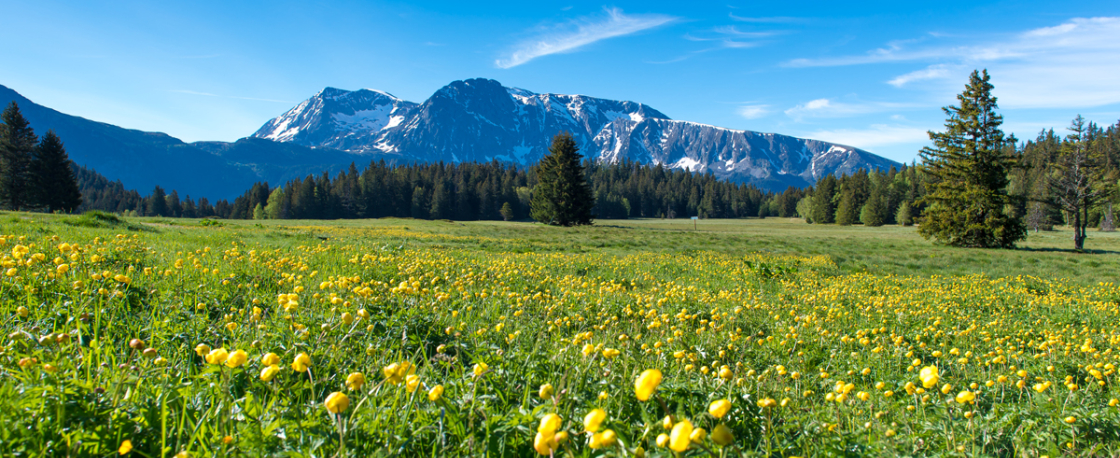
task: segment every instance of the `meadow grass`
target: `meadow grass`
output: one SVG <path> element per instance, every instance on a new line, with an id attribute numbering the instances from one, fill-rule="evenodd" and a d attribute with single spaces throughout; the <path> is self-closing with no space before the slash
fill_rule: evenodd
<path id="1" fill-rule="evenodd" d="M 1120 451 L 1120 389 L 1116 385 L 1120 332 L 1120 291 L 1115 282 L 1120 241 L 1115 233 L 1090 232 L 1089 253 L 1070 252 L 1069 231 L 1032 233 L 1019 250 L 957 249 L 923 241 L 913 228 L 810 225 L 787 219 L 692 220 L 612 220 L 581 228 L 558 228 L 523 222 L 465 222 L 392 219 L 340 221 L 223 221 L 2 213 L 0 217 L 0 309 L 4 338 L 0 361 L 0 454 L 7 456 L 331 456 L 894 456 L 1116 456 Z M 594 408 L 606 414 L 600 425 L 582 422 Z M 638 374 L 659 370 L 660 384 Z"/>

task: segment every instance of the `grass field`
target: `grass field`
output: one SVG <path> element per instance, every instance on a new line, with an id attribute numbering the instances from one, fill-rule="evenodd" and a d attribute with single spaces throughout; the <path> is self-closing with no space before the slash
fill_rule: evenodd
<path id="1" fill-rule="evenodd" d="M 4 338 L 0 355 L 0 454 L 7 456 L 524 456 L 1076 456 L 1120 456 L 1120 388 L 1117 384 L 1120 344 L 1120 235 L 1091 231 L 1086 253 L 1070 253 L 1069 232 L 1032 233 L 1020 250 L 968 250 L 932 245 L 910 228 L 813 226 L 792 220 L 664 220 L 599 221 L 595 227 L 564 229 L 526 223 L 389 220 L 333 221 L 211 221 L 0 213 L 0 305 Z"/>

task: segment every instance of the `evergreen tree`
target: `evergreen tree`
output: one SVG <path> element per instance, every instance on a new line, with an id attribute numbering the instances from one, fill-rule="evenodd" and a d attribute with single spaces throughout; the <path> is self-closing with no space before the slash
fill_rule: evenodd
<path id="1" fill-rule="evenodd" d="M 1005 147 L 1009 142 L 1014 143 L 1014 137 L 1007 138 L 1001 130 L 1002 116 L 995 113 L 997 99 L 991 94 L 990 78 L 986 70 L 982 74 L 974 70 L 964 91 L 958 97 L 960 107 L 950 106 L 943 109 L 947 116 L 945 133 L 928 132 L 935 147 L 926 147 L 920 152 L 931 187 L 924 201 L 930 205 L 925 210 L 919 229 L 921 235 L 955 246 L 1012 248 L 1016 242 L 1026 237 L 1026 229 L 1021 219 L 1011 214 L 1008 209 L 1013 202 L 1007 191 L 1010 180 L 1008 174 L 1014 163 L 1014 158 L 1006 154 Z"/>
<path id="2" fill-rule="evenodd" d="M 158 184 L 154 189 L 152 193 L 148 196 L 144 211 L 145 216 L 168 216 L 168 209 L 165 192 Z"/>
<path id="3" fill-rule="evenodd" d="M 0 115 L 0 120 L 3 124 L 0 128 L 0 202 L 4 203 L 10 209 L 19 210 L 32 203 L 31 186 L 33 181 L 31 167 L 32 160 L 38 139 L 29 123 L 22 115 L 17 104 L 13 100 Z"/>
<path id="4" fill-rule="evenodd" d="M 32 196 L 37 206 L 43 207 L 49 212 L 60 211 L 71 212 L 80 206 L 83 199 L 73 167 L 72 163 L 69 159 L 62 142 L 53 130 L 49 130 L 42 138 L 35 150 L 35 155 L 31 164 L 32 180 Z"/>
<path id="5" fill-rule="evenodd" d="M 555 136 L 549 149 L 549 154 L 542 158 L 537 169 L 538 183 L 532 192 L 531 213 L 533 219 L 544 223 L 565 226 L 592 224 L 592 216 L 591 211 L 595 204 L 591 188 L 587 183 L 583 167 L 580 162 L 583 156 L 578 153 L 578 148 L 570 133 L 562 132 Z"/>
<path id="6" fill-rule="evenodd" d="M 1056 161 L 1052 166 L 1053 170 L 1047 180 L 1052 199 L 1051 204 L 1070 215 L 1069 225 L 1074 228 L 1074 250 L 1083 250 L 1087 227 L 1089 223 L 1089 210 L 1108 198 L 1112 188 L 1104 177 L 1103 157 L 1091 148 L 1088 134 L 1095 130 L 1091 122 L 1087 127 L 1084 119 L 1079 114 L 1072 122 L 1069 128 L 1071 132 L 1063 143 Z"/>

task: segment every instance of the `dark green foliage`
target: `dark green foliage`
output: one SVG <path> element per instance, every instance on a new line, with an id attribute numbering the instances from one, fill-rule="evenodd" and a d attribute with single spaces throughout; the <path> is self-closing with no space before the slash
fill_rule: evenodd
<path id="1" fill-rule="evenodd" d="M 924 199 L 930 206 L 925 209 L 919 230 L 920 235 L 954 246 L 996 248 L 1012 248 L 1016 242 L 1026 238 L 1026 230 L 1021 218 L 1008 211 L 1014 199 L 1008 194 L 1009 174 L 1016 159 L 1005 150 L 1015 139 L 1006 137 L 1000 129 L 1002 117 L 995 113 L 997 99 L 990 94 L 992 88 L 986 70 L 981 74 L 974 71 L 966 88 L 958 97 L 961 107 L 951 106 L 942 109 L 947 116 L 945 133 L 929 132 L 935 147 L 925 147 L 921 152 L 930 187 Z"/>
<path id="2" fill-rule="evenodd" d="M 1089 212 L 1103 202 L 1107 202 L 1116 185 L 1115 172 L 1106 167 L 1108 158 L 1099 148 L 1093 148 L 1094 134 L 1100 131 L 1091 123 L 1087 124 L 1079 114 L 1072 122 L 1069 128 L 1071 132 L 1062 143 L 1046 177 L 1048 197 L 1046 203 L 1070 216 L 1068 224 L 1074 228 L 1074 250 L 1083 250 L 1090 217 Z"/>
<path id="3" fill-rule="evenodd" d="M 145 214 L 153 216 L 169 216 L 168 208 L 165 191 L 161 187 L 156 186 L 151 194 L 145 200 Z"/>
<path id="4" fill-rule="evenodd" d="M 20 112 L 17 104 L 13 100 L 0 115 L 0 152 L 0 202 L 7 208 L 17 210 L 24 209 L 33 203 L 34 197 L 31 192 L 33 182 L 32 165 L 37 139 L 29 123 Z"/>
<path id="5" fill-rule="evenodd" d="M 60 211 L 71 212 L 78 208 L 82 202 L 82 197 L 72 165 L 61 140 L 52 130 L 47 132 L 42 138 L 35 150 L 35 155 L 31 164 L 32 190 L 31 196 L 37 207 L 45 208 L 49 212 Z"/>
<path id="6" fill-rule="evenodd" d="M 811 210 L 811 215 L 813 222 L 822 224 L 835 222 L 836 205 L 834 201 L 836 195 L 839 187 L 839 183 L 836 177 L 832 175 L 826 175 L 817 182 L 813 195 Z"/>
<path id="7" fill-rule="evenodd" d="M 537 167 L 537 186 L 533 188 L 530 213 L 533 219 L 547 224 L 565 226 L 592 224 L 592 209 L 595 205 L 595 199 L 584 173 L 584 168 L 580 163 L 583 157 L 570 133 L 562 132 L 553 138 L 548 154 L 543 157 Z"/>

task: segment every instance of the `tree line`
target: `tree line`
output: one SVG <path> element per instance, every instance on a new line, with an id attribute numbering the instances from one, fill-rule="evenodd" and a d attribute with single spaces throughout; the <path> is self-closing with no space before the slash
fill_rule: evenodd
<path id="1" fill-rule="evenodd" d="M 119 181 L 111 181 L 89 168 L 75 165 L 75 172 L 85 200 L 78 211 L 99 210 L 135 216 L 152 216 L 239 219 L 338 219 L 400 217 L 423 219 L 478 220 L 521 220 L 530 218 L 531 191 L 538 183 L 538 167 L 521 168 L 495 161 L 487 163 L 439 163 L 394 165 L 378 160 L 360 170 L 355 164 L 333 176 L 326 172 L 288 181 L 277 187 L 261 181 L 231 202 L 223 199 L 212 203 L 205 198 L 195 199 L 157 186 L 146 196 L 127 188 Z M 751 185 L 721 181 L 710 174 L 703 174 L 628 161 L 608 164 L 585 160 L 582 165 L 586 179 L 595 196 L 592 214 L 598 218 L 617 219 L 632 217 L 669 218 L 697 216 L 708 218 L 736 218 L 766 216 L 797 217 L 796 204 L 803 195 L 803 190 L 791 188 L 782 193 L 767 192 Z"/>
<path id="2" fill-rule="evenodd" d="M 11 210 L 35 210 L 72 212 L 83 202 L 71 162 L 59 137 L 50 129 L 40 139 L 20 111 L 17 103 L 13 101 L 0 114 L 0 193 L 0 205 Z"/>

